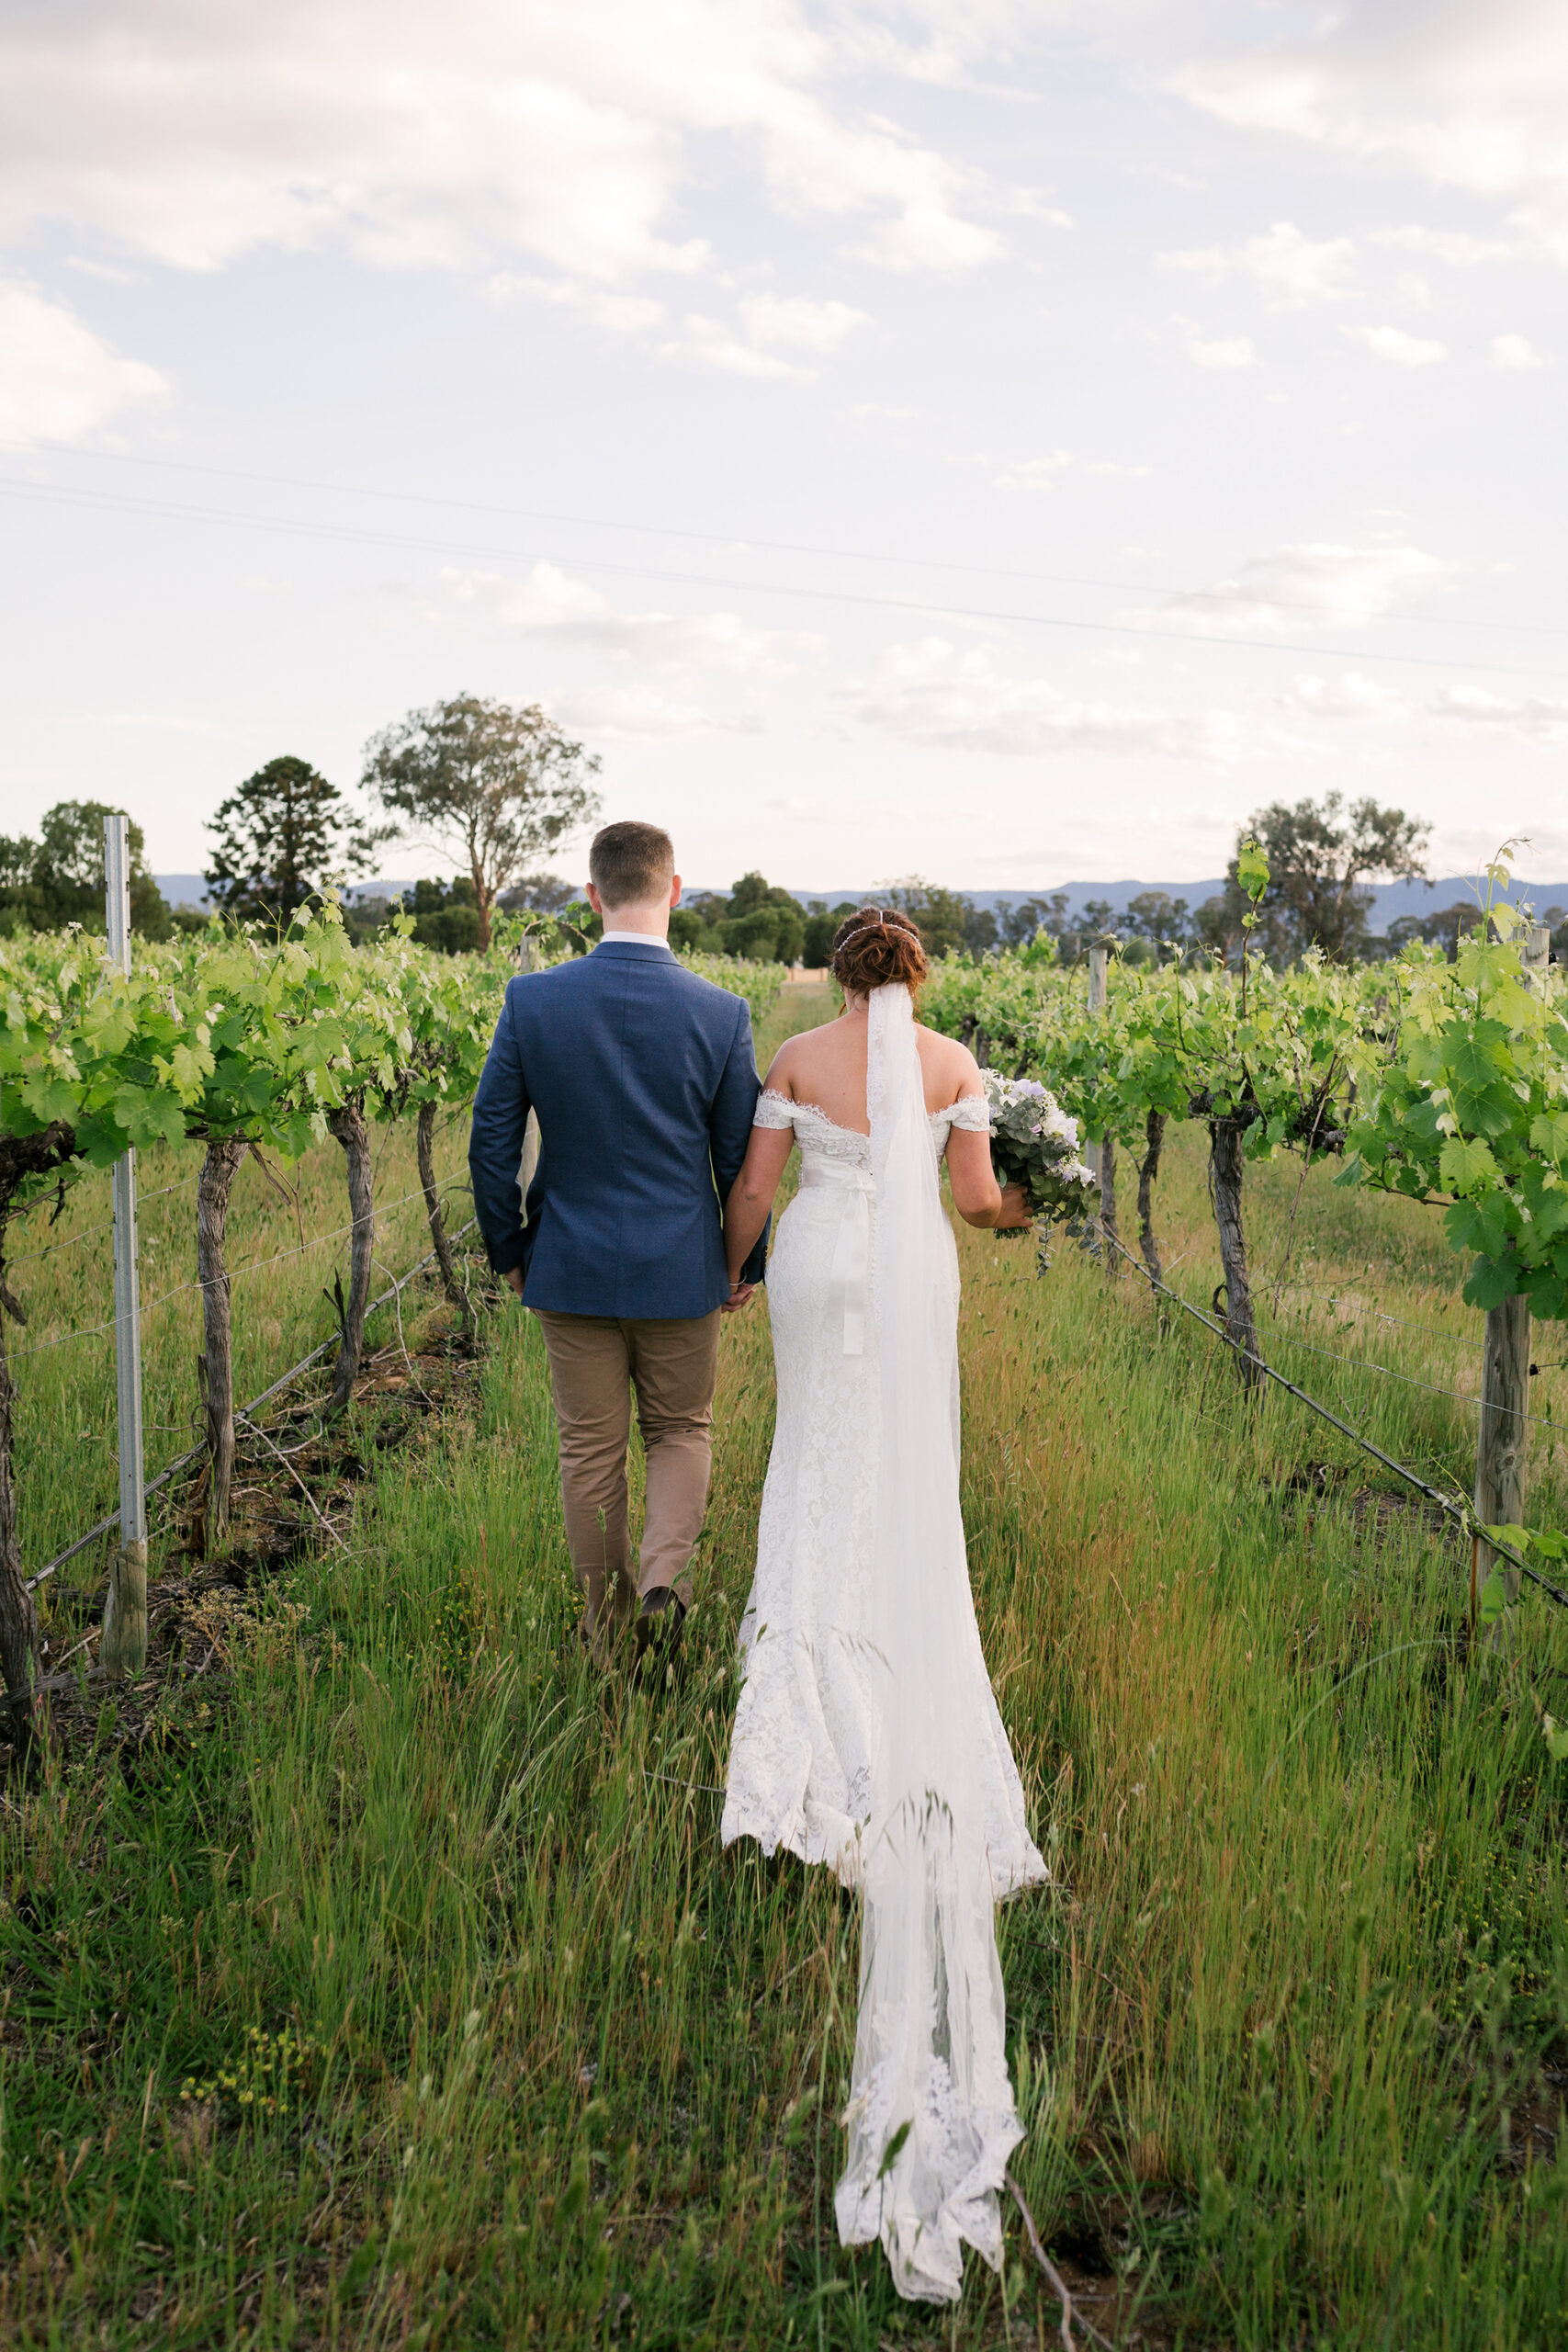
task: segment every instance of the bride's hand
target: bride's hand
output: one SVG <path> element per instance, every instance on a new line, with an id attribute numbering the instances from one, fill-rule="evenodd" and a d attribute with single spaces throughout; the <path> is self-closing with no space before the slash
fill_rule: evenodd
<path id="1" fill-rule="evenodd" d="M 1000 1205 L 993 1229 L 998 1231 L 1015 1230 L 1028 1227 L 1033 1220 L 1024 1188 L 1020 1184 L 1011 1184 L 1002 1189 Z"/>

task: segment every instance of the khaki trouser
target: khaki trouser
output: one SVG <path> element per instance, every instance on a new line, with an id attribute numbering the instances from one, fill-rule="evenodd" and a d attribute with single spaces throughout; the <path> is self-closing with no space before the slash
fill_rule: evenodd
<path id="1" fill-rule="evenodd" d="M 704 1521 L 711 1462 L 711 1426 L 720 1317 L 717 1310 L 698 1318 L 620 1319 L 536 1310 L 549 1361 L 559 1437 L 560 1472 L 568 1545 L 585 1603 L 584 1630 L 598 1646 L 630 1622 L 636 1596 L 671 1586 L 685 1606 L 692 1605 L 690 1563 Z M 646 1509 L 635 1596 L 630 1575 L 627 1489 L 627 1456 L 633 1388 L 646 1458 Z"/>

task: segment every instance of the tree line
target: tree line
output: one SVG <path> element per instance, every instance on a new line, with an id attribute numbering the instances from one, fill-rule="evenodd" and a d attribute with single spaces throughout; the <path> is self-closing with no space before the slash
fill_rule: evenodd
<path id="1" fill-rule="evenodd" d="M 282 925 L 393 841 L 458 869 L 450 878 L 420 879 L 396 901 L 363 893 L 345 910 L 353 932 L 372 936 L 395 910 L 413 916 L 415 940 L 450 954 L 487 949 L 496 910 L 525 908 L 559 918 L 572 944 L 588 945 L 601 928 L 586 904 L 549 865 L 550 857 L 599 814 L 598 760 L 536 705 L 517 707 L 466 694 L 415 710 L 372 737 L 364 751 L 357 799 L 295 754 L 272 758 L 221 800 L 209 824 L 216 848 L 203 879 L 220 913 Z M 1098 937 L 1116 935 L 1129 962 L 1237 952 L 1250 902 L 1237 875 L 1242 843 L 1254 840 L 1267 858 L 1270 876 L 1253 934 L 1255 946 L 1280 967 L 1314 946 L 1337 962 L 1383 960 L 1414 938 L 1442 942 L 1452 956 L 1463 933 L 1483 920 L 1477 905 L 1461 903 L 1371 928 L 1374 884 L 1405 877 L 1426 881 L 1429 825 L 1403 810 L 1331 792 L 1317 800 L 1269 803 L 1238 827 L 1224 889 L 1197 905 L 1164 889 L 1144 890 L 1121 908 L 1095 897 L 1075 910 L 1065 891 L 1000 899 L 993 908 L 917 876 L 883 886 L 881 899 L 911 917 L 931 956 L 955 950 L 979 955 L 1049 937 L 1063 961 L 1076 961 Z M 103 925 L 103 821 L 107 803 L 64 801 L 46 813 L 37 839 L 0 837 L 0 933 Z M 726 893 L 700 892 L 673 912 L 670 934 L 676 946 L 820 968 L 829 961 L 833 933 L 855 905 L 801 899 L 750 870 Z M 132 928 L 152 940 L 204 926 L 206 914 L 167 906 L 146 866 L 142 829 L 130 823 Z M 1556 950 L 1568 952 L 1568 910 L 1545 910 Z"/>
<path id="2" fill-rule="evenodd" d="M 305 759 L 288 753 L 266 762 L 223 799 L 209 823 L 216 846 L 203 880 L 220 914 L 287 926 L 299 909 L 319 900 L 329 884 L 366 866 L 387 842 L 423 849 L 460 870 L 457 884 L 419 884 L 408 911 L 435 926 L 431 944 L 450 948 L 488 947 L 494 911 L 502 902 L 565 902 L 571 890 L 542 869 L 552 850 L 598 814 L 597 757 L 564 732 L 541 707 L 461 695 L 408 714 L 366 744 L 356 801 Z M 52 930 L 70 922 L 102 928 L 104 891 L 103 820 L 111 807 L 99 801 L 69 801 L 47 812 L 38 839 L 0 837 L 0 933 Z M 131 822 L 131 919 L 138 933 L 155 939 L 206 923 L 197 911 L 169 909 L 146 867 L 142 829 Z M 377 928 L 389 910 L 381 900 L 372 914 Z"/>

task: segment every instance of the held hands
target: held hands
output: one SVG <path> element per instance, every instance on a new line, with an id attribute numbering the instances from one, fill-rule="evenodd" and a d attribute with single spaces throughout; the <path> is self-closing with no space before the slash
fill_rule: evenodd
<path id="1" fill-rule="evenodd" d="M 732 1283 L 730 1298 L 721 1304 L 720 1312 L 732 1313 L 744 1308 L 750 1303 L 756 1286 L 750 1283 Z M 510 1289 L 520 1298 L 524 1296 L 525 1276 L 523 1266 L 519 1265 L 507 1270 L 503 1278 Z"/>

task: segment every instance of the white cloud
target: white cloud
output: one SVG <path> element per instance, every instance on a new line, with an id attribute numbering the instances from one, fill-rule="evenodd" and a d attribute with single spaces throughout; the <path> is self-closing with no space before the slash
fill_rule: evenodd
<path id="1" fill-rule="evenodd" d="M 1048 492 L 1061 474 L 1076 471 L 1091 477 L 1135 480 L 1147 478 L 1152 470 L 1148 465 L 1084 458 L 1067 449 L 1057 449 L 1043 455 L 1021 459 L 997 461 L 985 455 L 976 457 L 974 463 L 987 469 L 997 467 L 992 476 L 993 487 L 1005 491 Z"/>
<path id="2" fill-rule="evenodd" d="M 1439 342 L 1414 336 L 1390 324 L 1372 328 L 1342 327 L 1341 332 L 1347 336 L 1362 344 L 1373 356 L 1384 362 L 1409 368 L 1421 368 L 1441 362 L 1447 356 L 1446 346 Z"/>
<path id="3" fill-rule="evenodd" d="M 1308 673 L 1298 674 L 1279 701 L 1294 715 L 1340 719 L 1390 721 L 1408 718 L 1411 708 L 1404 695 L 1356 672 L 1346 672 L 1333 679 Z"/>
<path id="4" fill-rule="evenodd" d="M 918 413 L 912 408 L 870 401 L 853 404 L 851 413 L 855 418 L 875 420 L 906 420 L 913 418 Z"/>
<path id="5" fill-rule="evenodd" d="M 1547 364 L 1525 335 L 1514 332 L 1495 336 L 1490 346 L 1491 365 L 1495 368 L 1507 371 L 1527 371 L 1539 368 Z"/>
<path id="6" fill-rule="evenodd" d="M 51 445 L 78 445 L 97 440 L 126 410 L 162 399 L 170 390 L 164 378 L 147 363 L 121 357 L 69 309 L 25 281 L 0 281 L 0 447 L 18 451 Z"/>
<path id="7" fill-rule="evenodd" d="M 660 345 L 661 357 L 687 360 L 716 370 L 750 377 L 810 380 L 814 371 L 761 350 L 722 322 L 698 313 L 690 313 L 683 319 L 682 338 Z"/>
<path id="8" fill-rule="evenodd" d="M 727 611 L 694 616 L 621 612 L 606 595 L 547 560 L 536 563 L 522 582 L 495 573 L 443 569 L 441 585 L 451 602 L 481 610 L 502 625 L 567 646 L 593 650 L 618 661 L 632 659 L 656 666 L 675 666 L 770 676 L 785 675 L 802 659 L 820 651 L 820 641 L 812 636 L 755 630 Z"/>
<path id="9" fill-rule="evenodd" d="M 1220 55 L 1182 67 L 1173 85 L 1195 105 L 1234 126 L 1350 156 L 1504 205 L 1523 239 L 1568 262 L 1568 16 L 1560 0 L 1486 0 L 1486 6 L 1422 6 L 1382 0 L 1382 5 L 1340 9 L 1302 38 Z"/>
<path id="10" fill-rule="evenodd" d="M 1415 224 L 1372 230 L 1369 234 L 1369 241 L 1383 246 L 1420 253 L 1456 267 L 1465 267 L 1517 257 L 1519 249 L 1516 244 L 1499 239 L 1463 232 L 1437 230 Z"/>
<path id="11" fill-rule="evenodd" d="M 486 299 L 501 306 L 524 296 L 575 311 L 606 332 L 618 334 L 640 334 L 655 329 L 665 316 L 663 305 L 649 298 L 613 291 L 605 288 L 567 279 L 547 279 L 534 276 L 494 273 L 482 288 Z"/>
<path id="12" fill-rule="evenodd" d="M 576 731 L 610 741 L 648 741 L 693 739 L 728 731 L 755 732 L 761 723 L 753 716 L 732 718 L 716 716 L 697 703 L 666 697 L 649 690 L 625 689 L 600 695 L 581 695 L 560 698 L 556 707 L 563 722 Z"/>
<path id="13" fill-rule="evenodd" d="M 866 313 L 835 300 L 822 302 L 764 294 L 744 299 L 739 305 L 741 318 L 754 345 L 782 345 L 823 354 L 831 352 L 858 326 L 868 323 Z"/>
<path id="14" fill-rule="evenodd" d="M 1193 322 L 1179 318 L 1176 322 L 1182 332 L 1187 356 L 1196 365 L 1210 369 L 1232 369 L 1250 368 L 1258 363 L 1252 338 L 1243 335 L 1206 339 Z"/>
<path id="15" fill-rule="evenodd" d="M 525 254 L 574 280 L 614 284 L 636 273 L 705 266 L 706 246 L 669 235 L 666 225 L 694 169 L 693 141 L 724 139 L 750 153 L 780 210 L 859 222 L 859 252 L 897 269 L 972 267 L 1003 250 L 999 233 L 970 214 L 1007 209 L 987 180 L 884 119 L 856 116 L 836 104 L 833 81 L 853 62 L 837 28 L 818 26 L 799 0 L 579 0 L 575 6 L 495 6 L 492 0 L 450 0 L 439 10 L 408 0 L 272 0 L 265 9 L 202 8 L 175 0 L 83 0 L 68 11 L 19 0 L 0 29 L 0 227 L 20 234 L 40 220 L 64 219 L 174 266 L 210 270 L 254 249 L 342 244 L 378 264 L 468 268 L 505 254 Z"/>
<path id="16" fill-rule="evenodd" d="M 1179 762 L 1229 760 L 1243 749 L 1245 728 L 1239 717 L 1222 709 L 1185 711 L 1139 707 L 1066 695 L 1043 677 L 1010 674 L 1002 665 L 998 649 L 984 645 L 962 649 L 936 636 L 912 645 L 893 645 L 885 654 L 874 677 L 848 687 L 842 698 L 863 725 L 928 747 L 1021 756 L 1077 752 L 1155 754 Z"/>
<path id="17" fill-rule="evenodd" d="M 766 294 L 743 299 L 739 306 L 744 331 L 700 312 L 686 313 L 679 335 L 660 345 L 659 356 L 750 377 L 809 380 L 814 371 L 766 347 L 779 345 L 821 356 L 831 353 L 856 327 L 868 322 L 867 314 L 839 300 L 819 301 Z M 575 312 L 602 329 L 615 334 L 641 336 L 659 329 L 667 322 L 664 305 L 650 298 L 578 280 L 496 272 L 484 285 L 486 298 L 501 304 L 526 296 Z"/>
<path id="18" fill-rule="evenodd" d="M 1222 581 L 1212 591 L 1176 596 L 1162 610 L 1225 632 L 1236 628 L 1299 633 L 1305 627 L 1363 627 L 1390 612 L 1412 593 L 1446 580 L 1450 567 L 1410 546 L 1354 547 L 1335 543 L 1298 543 L 1247 560 L 1234 577 Z"/>
<path id="19" fill-rule="evenodd" d="M 1356 262 L 1356 244 L 1345 237 L 1314 242 L 1291 223 L 1281 222 L 1239 244 L 1163 253 L 1156 257 L 1162 269 L 1188 273 L 1213 283 L 1237 276 L 1251 277 L 1260 288 L 1266 308 L 1276 311 L 1301 308 L 1312 302 L 1354 299 L 1357 290 L 1350 282 Z"/>
<path id="20" fill-rule="evenodd" d="M 1568 701 L 1539 697 L 1511 700 L 1479 687 L 1463 685 L 1448 688 L 1433 707 L 1437 717 L 1540 744 L 1556 744 L 1568 736 Z"/>

